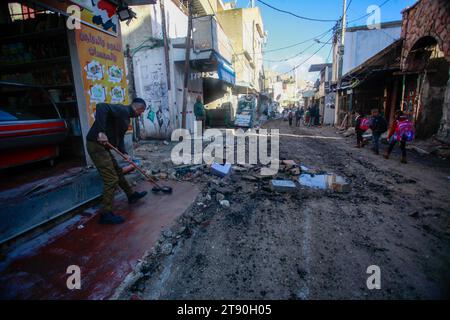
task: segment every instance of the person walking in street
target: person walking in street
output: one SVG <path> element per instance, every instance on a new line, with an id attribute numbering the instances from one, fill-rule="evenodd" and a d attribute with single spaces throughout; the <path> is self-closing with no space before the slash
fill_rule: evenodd
<path id="1" fill-rule="evenodd" d="M 355 131 L 357 143 L 355 147 L 360 148 L 364 147 L 363 134 L 369 127 L 368 122 L 368 120 L 364 117 L 362 113 L 356 112 L 355 115 Z"/>
<path id="2" fill-rule="evenodd" d="M 373 146 L 373 150 L 376 155 L 380 154 L 379 153 L 379 141 L 382 134 L 387 131 L 387 123 L 385 119 L 380 113 L 378 109 L 374 109 L 371 111 L 370 128 L 372 130 Z"/>
<path id="3" fill-rule="evenodd" d="M 315 122 L 315 105 L 313 105 L 312 107 L 311 105 L 310 112 L 310 118 L 309 122 L 308 127 L 314 126 Z"/>
<path id="4" fill-rule="evenodd" d="M 290 106 L 288 113 L 288 118 L 290 128 L 292 126 L 294 114 L 292 109 Z"/>
<path id="5" fill-rule="evenodd" d="M 199 95 L 198 94 L 196 101 L 196 102 L 194 105 L 194 114 L 196 118 L 196 121 L 200 121 L 202 126 L 202 135 L 204 131 L 206 123 L 206 111 L 202 102 L 202 97 Z"/>
<path id="6" fill-rule="evenodd" d="M 296 127 L 299 127 L 300 125 L 300 123 L 302 118 L 301 109 L 298 107 L 296 110 L 295 114 L 296 122 Z"/>
<path id="7" fill-rule="evenodd" d="M 147 192 L 138 192 L 134 191 L 125 178 L 121 168 L 108 147 L 108 143 L 115 147 L 125 154 L 124 137 L 130 125 L 130 120 L 142 114 L 146 108 L 146 104 L 144 100 L 140 98 L 135 98 L 130 105 L 100 103 L 96 105 L 95 120 L 86 137 L 86 144 L 88 153 L 99 173 L 103 182 L 103 191 L 102 196 L 100 224 L 119 224 L 124 222 L 124 218 L 113 213 L 113 201 L 115 192 L 118 186 L 126 193 L 128 200 L 130 204 L 134 203 L 147 194 Z"/>
<path id="8" fill-rule="evenodd" d="M 311 118 L 311 107 L 308 107 L 305 112 L 304 125 L 309 127 L 311 123 L 310 124 Z"/>
<path id="9" fill-rule="evenodd" d="M 409 120 L 407 116 L 402 111 L 398 111 L 396 118 L 397 119 L 394 123 L 388 135 L 388 141 L 390 141 L 388 149 L 384 156 L 385 159 L 388 159 L 398 141 L 399 142 L 402 155 L 401 156 L 401 163 L 407 164 L 406 151 L 406 145 L 408 141 L 413 141 L 415 132 L 413 123 Z"/>

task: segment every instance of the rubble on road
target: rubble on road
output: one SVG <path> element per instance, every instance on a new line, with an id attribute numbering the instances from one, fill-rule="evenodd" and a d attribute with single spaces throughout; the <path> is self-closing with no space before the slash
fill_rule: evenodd
<path id="1" fill-rule="evenodd" d="M 211 173 L 220 177 L 224 177 L 230 174 L 231 170 L 231 166 L 230 164 L 226 164 L 222 165 L 216 162 L 211 165 Z"/>
<path id="2" fill-rule="evenodd" d="M 331 186 L 332 190 L 336 192 L 343 193 L 350 193 L 352 189 L 350 184 L 346 182 L 333 182 Z"/>
<path id="3" fill-rule="evenodd" d="M 297 187 L 295 183 L 293 181 L 289 180 L 271 180 L 270 184 L 273 190 L 277 192 L 291 192 L 295 191 Z"/>
<path id="4" fill-rule="evenodd" d="M 230 204 L 228 200 L 221 200 L 220 203 L 221 206 L 227 208 L 231 207 L 230 206 Z"/>

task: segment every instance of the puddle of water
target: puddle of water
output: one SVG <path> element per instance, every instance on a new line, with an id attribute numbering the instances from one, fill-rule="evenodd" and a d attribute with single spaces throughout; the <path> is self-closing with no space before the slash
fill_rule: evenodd
<path id="1" fill-rule="evenodd" d="M 319 174 L 315 175 L 309 174 L 301 174 L 298 179 L 300 185 L 312 188 L 321 189 L 332 189 L 333 183 L 337 183 L 344 184 L 349 182 L 346 179 L 340 176 L 333 174 Z"/>

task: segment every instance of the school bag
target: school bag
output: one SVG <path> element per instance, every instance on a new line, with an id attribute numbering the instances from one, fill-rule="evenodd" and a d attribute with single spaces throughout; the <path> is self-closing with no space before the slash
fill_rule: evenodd
<path id="1" fill-rule="evenodd" d="M 397 129 L 396 132 L 396 139 L 399 141 L 403 139 L 407 141 L 411 141 L 414 139 L 415 133 L 414 127 L 412 122 L 408 120 L 406 120 L 398 123 Z"/>
<path id="2" fill-rule="evenodd" d="M 360 126 L 359 126 L 361 130 L 365 131 L 369 129 L 370 125 L 370 123 L 369 119 L 366 118 L 362 118 L 360 122 Z"/>

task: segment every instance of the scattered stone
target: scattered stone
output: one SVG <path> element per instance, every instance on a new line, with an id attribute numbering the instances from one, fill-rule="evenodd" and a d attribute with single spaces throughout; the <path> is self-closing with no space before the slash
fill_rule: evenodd
<path id="1" fill-rule="evenodd" d="M 215 175 L 220 177 L 224 177 L 228 175 L 231 171 L 231 164 L 227 164 L 221 165 L 217 163 L 213 163 L 211 166 L 211 173 Z"/>
<path id="2" fill-rule="evenodd" d="M 163 144 L 167 146 L 167 145 L 171 144 L 167 141 L 163 141 Z"/>
<path id="3" fill-rule="evenodd" d="M 258 178 L 254 176 L 250 175 L 243 175 L 242 178 L 242 180 L 253 182 L 259 181 L 258 180 Z"/>
<path id="4" fill-rule="evenodd" d="M 171 238 L 173 236 L 173 232 L 170 230 L 166 230 L 163 232 L 163 236 L 167 238 Z"/>
<path id="5" fill-rule="evenodd" d="M 164 243 L 161 247 L 161 254 L 165 255 L 169 255 L 171 254 L 173 249 L 173 245 L 170 243 Z"/>
<path id="6" fill-rule="evenodd" d="M 185 233 L 187 229 L 186 228 L 185 226 L 181 226 L 178 230 L 177 233 L 180 235 Z"/>
<path id="7" fill-rule="evenodd" d="M 212 199 L 210 194 L 207 194 L 205 198 L 207 201 L 211 201 L 211 199 Z"/>
<path id="8" fill-rule="evenodd" d="M 296 190 L 296 185 L 293 181 L 289 180 L 271 180 L 270 184 L 272 189 L 275 191 L 280 192 L 292 192 Z"/>
<path id="9" fill-rule="evenodd" d="M 216 201 L 220 202 L 221 201 L 225 199 L 225 196 L 221 193 L 217 193 L 216 196 Z"/>
<path id="10" fill-rule="evenodd" d="M 221 200 L 220 203 L 221 206 L 227 208 L 231 207 L 230 206 L 230 204 L 228 200 Z"/>
<path id="11" fill-rule="evenodd" d="M 234 165 L 233 167 L 232 165 L 232 170 L 239 173 L 246 172 L 249 170 L 246 168 L 242 168 L 244 167 Z"/>
<path id="12" fill-rule="evenodd" d="M 221 193 L 225 195 L 229 195 L 234 193 L 235 191 L 235 189 L 229 186 L 223 186 L 225 187 L 219 186 L 215 187 L 212 189 L 218 193 Z"/>
<path id="13" fill-rule="evenodd" d="M 287 167 L 285 168 L 290 169 L 296 166 L 297 165 L 295 161 L 291 160 L 282 160 L 282 163 Z"/>

